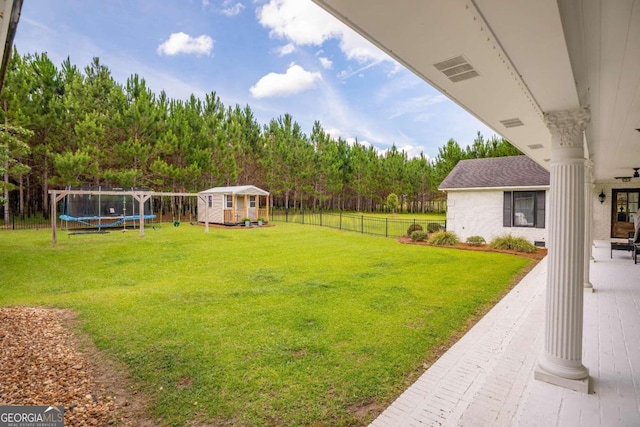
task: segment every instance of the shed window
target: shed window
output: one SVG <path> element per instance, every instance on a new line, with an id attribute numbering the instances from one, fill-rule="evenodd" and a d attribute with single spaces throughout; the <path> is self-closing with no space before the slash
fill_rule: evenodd
<path id="1" fill-rule="evenodd" d="M 224 197 L 225 203 L 225 208 L 230 209 L 233 207 L 233 196 L 231 195 L 225 195 L 225 199 Z"/>
<path id="2" fill-rule="evenodd" d="M 545 191 L 516 191 L 512 192 L 505 192 L 503 200 L 503 227 L 526 227 L 545 228 Z"/>
<path id="3" fill-rule="evenodd" d="M 249 196 L 249 207 L 251 208 L 255 208 L 256 206 L 256 196 Z"/>
<path id="4" fill-rule="evenodd" d="M 208 207 L 211 208 L 213 207 L 213 198 L 210 194 L 208 197 Z"/>

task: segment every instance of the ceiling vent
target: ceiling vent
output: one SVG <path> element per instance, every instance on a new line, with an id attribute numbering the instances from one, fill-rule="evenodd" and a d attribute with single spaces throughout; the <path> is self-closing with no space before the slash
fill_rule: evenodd
<path id="1" fill-rule="evenodd" d="M 544 146 L 541 144 L 531 144 L 533 145 L 528 145 L 528 148 L 532 150 L 542 149 Z"/>
<path id="2" fill-rule="evenodd" d="M 522 126 L 525 124 L 518 118 L 511 118 L 513 119 L 501 120 L 500 123 L 503 124 L 506 128 L 519 127 L 517 126 Z"/>
<path id="3" fill-rule="evenodd" d="M 479 74 L 467 60 L 462 56 L 459 56 L 434 64 L 436 68 L 447 76 L 454 83 L 473 78 L 479 76 Z"/>

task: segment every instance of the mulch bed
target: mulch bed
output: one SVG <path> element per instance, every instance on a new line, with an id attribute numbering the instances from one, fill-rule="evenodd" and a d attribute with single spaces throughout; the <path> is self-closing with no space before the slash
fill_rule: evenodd
<path id="1" fill-rule="evenodd" d="M 138 418 L 127 408 L 133 400 L 138 407 L 137 399 L 123 396 L 128 393 L 123 390 L 124 381 L 117 376 L 113 377 L 112 369 L 107 369 L 112 381 L 96 381 L 101 375 L 99 365 L 104 358 L 94 356 L 97 351 L 84 348 L 80 351 L 81 340 L 70 332 L 70 324 L 73 320 L 73 314 L 70 310 L 24 307 L 1 307 L 0 315 L 0 405 L 41 405 L 64 406 L 64 426 L 122 426 L 147 425 L 145 418 Z"/>
<path id="2" fill-rule="evenodd" d="M 477 251 L 504 253 L 540 260 L 544 258 L 547 254 L 547 248 L 537 248 L 536 252 L 530 253 L 520 252 L 512 250 L 506 250 L 494 249 L 487 245 L 473 245 L 464 243 L 460 243 L 452 246 L 436 246 L 446 248 Z M 399 243 L 426 246 L 433 246 L 435 245 L 430 245 L 426 242 L 415 242 L 406 236 L 398 238 Z"/>

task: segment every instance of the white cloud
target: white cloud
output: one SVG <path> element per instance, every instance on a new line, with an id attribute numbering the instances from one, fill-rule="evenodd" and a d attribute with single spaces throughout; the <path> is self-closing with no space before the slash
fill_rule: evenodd
<path id="1" fill-rule="evenodd" d="M 354 146 L 356 142 L 361 146 L 368 147 L 373 146 L 370 142 L 366 140 L 360 140 L 356 137 L 350 136 L 345 137 L 346 132 L 340 129 L 336 128 L 331 128 L 329 129 L 325 129 L 325 132 L 329 135 L 334 139 L 342 138 L 349 146 Z"/>
<path id="2" fill-rule="evenodd" d="M 234 0 L 222 0 L 220 7 L 212 4 L 211 0 L 202 0 L 202 5 L 203 9 L 222 14 L 231 17 L 235 16 L 241 13 L 245 8 L 244 4 L 237 2 L 234 5 Z"/>
<path id="3" fill-rule="evenodd" d="M 309 1 L 295 0 L 273 0 L 256 10 L 259 23 L 263 26 L 270 29 L 270 37 L 288 39 L 299 45 L 320 45 L 328 39 L 338 36 L 341 30 L 341 24 L 328 14 L 323 12 L 320 8 Z"/>
<path id="4" fill-rule="evenodd" d="M 437 91 L 424 83 L 425 82 L 412 73 L 405 69 L 400 75 L 395 75 L 393 79 L 389 79 L 381 86 L 375 89 L 374 98 L 376 104 L 381 104 L 386 103 L 396 98 L 399 93 L 418 94 L 432 94 L 434 97 L 441 94 Z"/>
<path id="5" fill-rule="evenodd" d="M 201 35 L 197 37 L 194 37 L 182 32 L 170 34 L 170 38 L 158 46 L 157 50 L 158 54 L 171 56 L 182 53 L 186 54 L 209 55 L 213 47 L 214 42 L 212 38 L 206 35 Z"/>
<path id="6" fill-rule="evenodd" d="M 397 150 L 406 152 L 409 158 L 416 158 L 420 156 L 420 154 L 425 152 L 426 150 L 424 146 L 416 146 L 408 144 L 406 145 L 400 146 L 396 145 Z M 428 158 L 428 155 L 425 156 Z"/>
<path id="7" fill-rule="evenodd" d="M 38 30 L 43 30 L 47 32 L 54 33 L 53 29 L 35 20 L 27 18 L 22 18 L 20 22 L 24 22 L 29 24 L 29 25 L 34 27 Z"/>
<path id="8" fill-rule="evenodd" d="M 388 72 L 388 76 L 390 77 L 400 73 L 401 72 L 407 69 L 400 63 L 393 59 L 393 63 L 394 65 L 392 69 Z"/>
<path id="9" fill-rule="evenodd" d="M 128 55 L 117 49 L 105 49 L 96 43 L 84 34 L 70 31 L 67 26 L 57 26 L 55 32 L 37 21 L 21 18 L 20 24 L 23 31 L 18 41 L 18 47 L 21 53 L 28 52 L 48 52 L 48 56 L 55 64 L 59 64 L 69 57 L 72 63 L 83 69 L 85 65 L 90 64 L 95 56 L 100 58 L 100 63 L 108 67 L 114 79 L 119 83 L 123 83 L 135 72 L 145 79 L 148 87 L 156 94 L 164 90 L 169 98 L 180 99 L 188 99 L 191 94 L 203 98 L 207 92 L 207 88 L 200 87 L 192 81 L 181 78 L 159 67 L 148 64 L 138 55 Z"/>
<path id="10" fill-rule="evenodd" d="M 357 107 L 354 108 L 352 99 L 347 100 L 342 92 L 333 86 L 323 81 L 322 88 L 322 97 L 318 99 L 318 103 L 317 110 L 322 112 L 322 115 L 318 118 L 324 126 L 327 126 L 326 131 L 334 138 L 341 137 L 348 141 L 357 139 L 360 144 L 376 146 L 387 145 L 391 145 L 392 140 L 398 141 L 397 133 L 381 129 L 381 123 L 362 113 L 362 109 Z M 411 142 L 406 139 L 400 138 L 401 142 L 406 143 Z"/>
<path id="11" fill-rule="evenodd" d="M 362 67 L 361 67 L 354 71 L 351 67 L 341 71 L 338 75 L 338 79 L 345 80 L 355 75 L 357 75 L 361 77 L 364 76 L 362 72 L 379 64 L 382 61 L 375 61 L 367 64 Z"/>
<path id="12" fill-rule="evenodd" d="M 406 114 L 419 113 L 424 114 L 428 110 L 430 106 L 438 104 L 447 100 L 445 96 L 441 94 L 435 96 L 427 95 L 412 98 L 400 99 L 391 106 L 389 118 L 393 119 Z"/>
<path id="13" fill-rule="evenodd" d="M 331 69 L 333 66 L 333 62 L 329 59 L 325 57 L 319 57 L 320 62 L 324 69 Z"/>
<path id="14" fill-rule="evenodd" d="M 297 45 L 314 45 L 319 46 L 329 39 L 336 39 L 340 40 L 339 46 L 348 59 L 362 62 L 390 60 L 388 56 L 361 36 L 333 17 L 318 6 L 308 0 L 270 0 L 267 4 L 257 9 L 258 20 L 263 27 L 270 28 L 270 37 L 290 40 Z"/>
<path id="15" fill-rule="evenodd" d="M 336 139 L 342 135 L 342 131 L 340 129 L 336 128 L 330 128 L 328 129 L 324 129 L 325 133 L 326 133 L 332 137 L 332 138 Z"/>
<path id="16" fill-rule="evenodd" d="M 289 43 L 283 46 L 282 46 L 276 50 L 277 54 L 280 56 L 285 56 L 290 54 L 294 52 L 296 49 L 295 45 L 293 43 Z"/>
<path id="17" fill-rule="evenodd" d="M 235 3 L 237 4 L 231 6 L 229 1 L 225 1 L 223 4 L 223 8 L 221 9 L 221 13 L 227 16 L 235 16 L 242 12 L 242 10 L 246 7 L 241 3 Z"/>
<path id="18" fill-rule="evenodd" d="M 310 72 L 305 70 L 300 66 L 292 63 L 285 74 L 270 73 L 262 77 L 255 85 L 250 88 L 251 95 L 255 98 L 262 98 L 276 96 L 287 96 L 299 93 L 313 88 L 317 80 L 322 80 L 322 75 L 318 72 Z"/>
<path id="19" fill-rule="evenodd" d="M 348 59 L 357 61 L 360 63 L 365 63 L 370 61 L 378 63 L 384 61 L 392 61 L 392 58 L 365 39 L 359 34 L 345 26 L 343 26 L 344 29 L 341 34 L 340 41 L 340 48 Z"/>
<path id="20" fill-rule="evenodd" d="M 415 117 L 415 122 L 423 122 L 425 123 L 430 122 L 435 115 L 434 113 L 420 113 L 422 114 L 417 114 Z"/>

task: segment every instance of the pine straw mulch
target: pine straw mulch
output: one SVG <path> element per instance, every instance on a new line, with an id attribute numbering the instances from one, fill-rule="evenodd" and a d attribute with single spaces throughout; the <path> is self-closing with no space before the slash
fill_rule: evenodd
<path id="1" fill-rule="evenodd" d="M 143 426 L 153 425 L 145 411 L 143 402 L 129 385 L 129 381 L 89 342 L 87 338 L 79 337 L 70 332 L 74 316 L 70 310 L 24 307 L 0 307 L 0 405 L 64 405 L 64 426 Z"/>
<path id="2" fill-rule="evenodd" d="M 488 245 L 473 245 L 465 243 L 458 243 L 460 244 L 449 246 L 438 246 L 436 247 L 446 248 L 477 251 L 503 253 L 520 256 L 537 260 L 543 259 L 547 254 L 547 248 L 537 248 L 536 252 L 530 253 L 521 252 L 510 250 L 493 249 Z M 409 244 L 425 246 L 434 246 L 436 245 L 431 245 L 426 242 L 413 242 L 410 237 L 404 236 L 399 238 L 398 237 L 398 242 L 405 244 Z"/>

